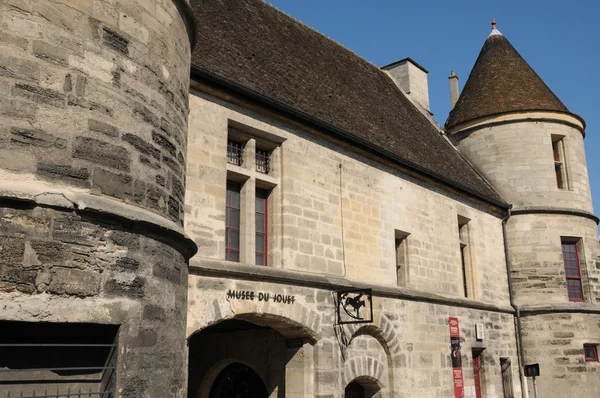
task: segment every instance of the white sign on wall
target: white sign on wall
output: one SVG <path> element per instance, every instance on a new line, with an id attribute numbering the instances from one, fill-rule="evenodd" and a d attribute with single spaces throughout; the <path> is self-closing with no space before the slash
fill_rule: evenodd
<path id="1" fill-rule="evenodd" d="M 484 324 L 482 323 L 477 323 L 476 326 L 476 339 L 479 340 L 484 340 Z"/>

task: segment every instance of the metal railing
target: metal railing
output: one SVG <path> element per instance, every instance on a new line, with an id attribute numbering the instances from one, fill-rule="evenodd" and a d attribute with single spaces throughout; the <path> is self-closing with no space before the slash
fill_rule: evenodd
<path id="1" fill-rule="evenodd" d="M 74 356 L 74 364 L 81 363 L 85 349 L 110 349 L 102 366 L 79 366 L 29 367 L 25 366 L 17 368 L 0 368 L 0 398 L 114 398 L 116 359 L 116 344 L 0 344 L 0 349 L 16 350 L 21 349 L 35 349 L 37 355 L 50 355 L 43 349 L 77 349 L 77 356 Z"/>
<path id="2" fill-rule="evenodd" d="M 256 151 L 256 171 L 266 174 L 268 174 L 270 170 L 270 152 L 258 149 Z"/>
<path id="3" fill-rule="evenodd" d="M 236 165 L 241 167 L 243 160 L 243 144 L 239 142 L 228 140 L 227 147 L 227 159 L 228 163 Z"/>

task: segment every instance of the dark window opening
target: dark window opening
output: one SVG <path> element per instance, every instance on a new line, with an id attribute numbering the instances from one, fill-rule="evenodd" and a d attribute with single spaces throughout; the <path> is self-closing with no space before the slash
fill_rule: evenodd
<path id="1" fill-rule="evenodd" d="M 271 154 L 269 151 L 263 150 L 257 148 L 256 151 L 256 171 L 266 174 L 269 174 L 270 170 L 270 158 Z"/>
<path id="2" fill-rule="evenodd" d="M 510 358 L 500 358 L 501 371 L 503 390 L 503 398 L 514 398 L 513 387 L 512 375 L 511 362 Z"/>
<path id="3" fill-rule="evenodd" d="M 110 325 L 63 323 L 37 323 L 0 321 L 0 397 L 42 397 L 49 398 L 66 397 L 111 398 L 115 397 L 117 346 L 116 342 L 118 326 Z"/>
<path id="4" fill-rule="evenodd" d="M 469 297 L 469 283 L 468 285 L 470 268 L 469 269 L 468 245 L 468 224 L 469 220 L 459 215 L 458 225 L 459 235 L 459 242 L 461 262 L 462 281 L 464 297 Z"/>
<path id="5" fill-rule="evenodd" d="M 240 197 L 241 187 L 239 183 L 233 182 L 227 182 L 226 191 L 226 260 L 238 262 L 240 261 L 240 212 L 241 206 Z"/>
<path id="6" fill-rule="evenodd" d="M 568 297 L 570 301 L 578 302 L 582 302 L 584 301 L 580 268 L 580 263 L 577 242 L 562 240 L 562 247 L 563 258 L 567 287 Z"/>
<path id="7" fill-rule="evenodd" d="M 234 141 L 232 140 L 228 140 L 227 145 L 227 159 L 228 163 L 239 166 L 241 166 L 243 162 L 243 147 L 244 145 L 240 142 Z"/>
<path id="8" fill-rule="evenodd" d="M 397 280 L 397 286 L 405 286 L 408 282 L 408 236 L 411 234 L 397 230 L 395 230 L 395 260 Z"/>
<path id="9" fill-rule="evenodd" d="M 255 217 L 256 231 L 255 251 L 256 255 L 256 265 L 267 265 L 268 259 L 268 198 L 269 192 L 266 190 L 256 188 L 256 213 Z"/>
<path id="10" fill-rule="evenodd" d="M 565 168 L 564 153 L 564 148 L 563 137 L 556 136 L 552 136 L 552 147 L 554 163 L 555 175 L 557 187 L 560 189 L 567 189 Z"/>
<path id="11" fill-rule="evenodd" d="M 597 345 L 589 344 L 585 344 L 584 347 L 584 351 L 585 361 L 588 362 L 598 362 L 598 360 Z"/>

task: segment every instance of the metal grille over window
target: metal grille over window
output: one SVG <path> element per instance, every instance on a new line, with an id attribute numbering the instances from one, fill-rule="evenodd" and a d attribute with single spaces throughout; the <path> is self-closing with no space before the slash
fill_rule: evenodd
<path id="1" fill-rule="evenodd" d="M 579 302 L 584 301 L 582 287 L 579 258 L 577 247 L 577 243 L 571 242 L 562 242 L 562 248 L 568 294 L 569 300 Z"/>
<path id="2" fill-rule="evenodd" d="M 32 323 L 22 322 L 0 322 L 0 398 L 115 398 L 117 346 L 115 341 L 118 327 L 113 325 Z"/>
<path id="3" fill-rule="evenodd" d="M 228 140 L 227 147 L 227 157 L 228 163 L 236 165 L 241 166 L 243 162 L 243 144 L 232 140 Z"/>
<path id="4" fill-rule="evenodd" d="M 268 174 L 270 170 L 270 152 L 264 150 L 258 149 L 256 149 L 256 171 L 266 174 Z"/>

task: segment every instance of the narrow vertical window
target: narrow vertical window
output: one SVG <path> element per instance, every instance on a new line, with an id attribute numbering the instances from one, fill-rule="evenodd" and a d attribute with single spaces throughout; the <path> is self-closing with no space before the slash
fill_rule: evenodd
<path id="1" fill-rule="evenodd" d="M 239 166 L 241 166 L 243 161 L 243 143 L 232 140 L 228 140 L 227 145 L 227 159 L 228 163 Z"/>
<path id="2" fill-rule="evenodd" d="M 481 351 L 473 351 L 473 373 L 474 377 L 475 395 L 476 398 L 482 398 L 481 387 L 481 378 L 482 368 Z"/>
<path id="3" fill-rule="evenodd" d="M 256 152 L 256 171 L 261 172 L 259 173 L 269 174 L 270 170 L 270 152 L 265 150 L 259 149 L 257 147 Z"/>
<path id="4" fill-rule="evenodd" d="M 256 189 L 256 215 L 255 219 L 256 229 L 256 265 L 267 265 L 268 251 L 268 191 L 263 189 Z"/>
<path id="5" fill-rule="evenodd" d="M 579 255 L 577 246 L 577 242 L 566 240 L 562 240 L 562 249 L 568 295 L 570 301 L 579 302 L 584 301 L 581 276 Z"/>
<path id="6" fill-rule="evenodd" d="M 459 242 L 461 262 L 462 279 L 463 291 L 464 297 L 469 297 L 469 291 L 468 276 L 469 272 L 468 245 L 468 235 L 467 224 L 469 220 L 463 217 L 459 217 L 458 227 L 459 231 Z"/>
<path id="7" fill-rule="evenodd" d="M 395 229 L 395 260 L 397 280 L 397 285 L 402 286 L 406 285 L 408 281 L 408 242 L 407 242 L 409 234 Z"/>
<path id="8" fill-rule="evenodd" d="M 585 344 L 584 347 L 584 353 L 585 361 L 588 362 L 598 362 L 598 358 L 597 345 L 593 344 Z"/>
<path id="9" fill-rule="evenodd" d="M 226 189 L 226 260 L 240 262 L 240 188 L 240 184 L 236 182 L 232 182 L 228 181 Z"/>
<path id="10" fill-rule="evenodd" d="M 557 187 L 560 189 L 568 189 L 567 185 L 566 172 L 564 150 L 564 146 L 563 137 L 557 136 L 552 136 L 552 148 L 553 154 L 555 175 Z"/>
<path id="11" fill-rule="evenodd" d="M 511 362 L 510 358 L 500 358 L 501 374 L 502 378 L 503 390 L 503 398 L 514 398 L 513 387 L 512 375 Z"/>

